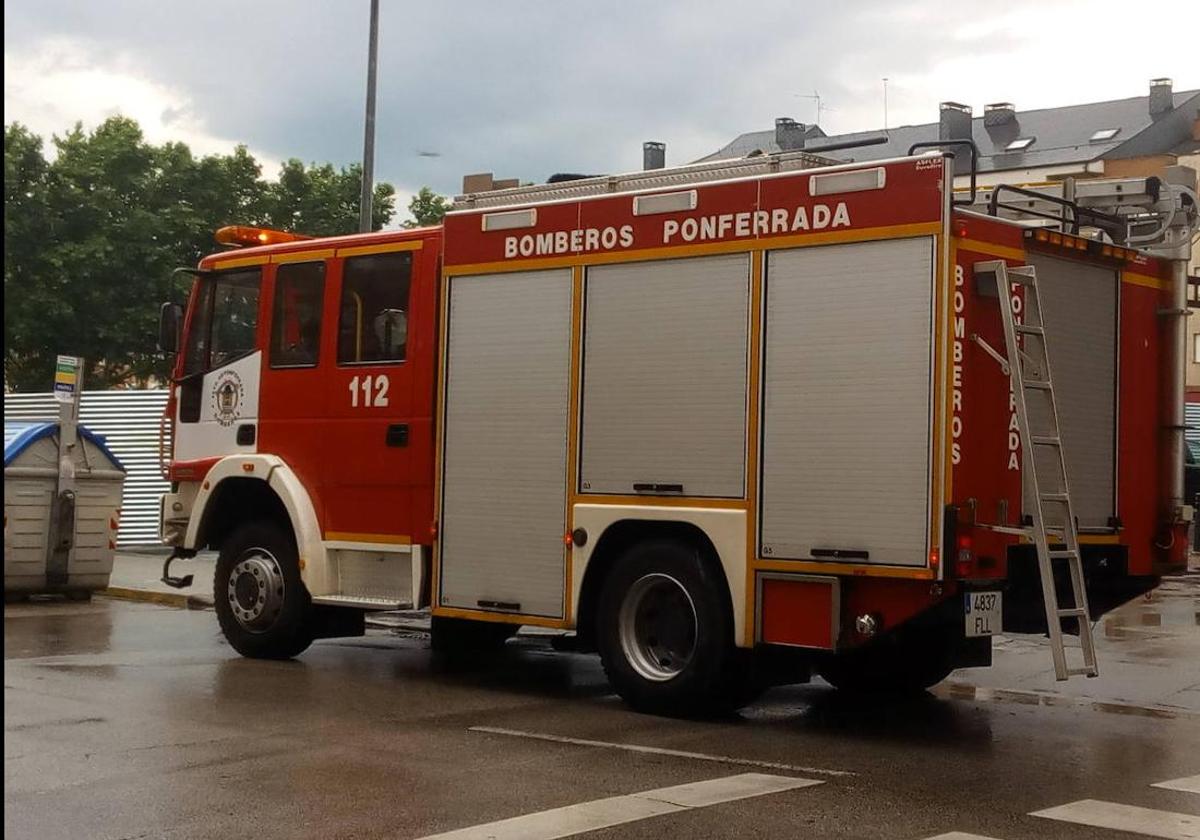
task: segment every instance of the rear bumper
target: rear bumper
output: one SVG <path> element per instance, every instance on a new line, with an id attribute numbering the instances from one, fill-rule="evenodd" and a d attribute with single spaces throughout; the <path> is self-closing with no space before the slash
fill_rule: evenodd
<path id="1" fill-rule="evenodd" d="M 1162 578 L 1159 574 L 1129 575 L 1128 547 L 1120 544 L 1081 545 L 1081 556 L 1086 585 L 1089 610 L 1093 620 L 1156 587 Z M 1009 632 L 1042 633 L 1048 631 L 1035 549 L 1030 544 L 1010 547 L 1008 558 L 1008 578 L 1005 594 L 1003 626 Z M 1055 568 L 1055 582 L 1061 607 L 1072 606 L 1066 602 L 1071 596 L 1069 573 L 1064 563 Z M 1075 632 L 1074 622 L 1064 622 L 1064 631 Z"/>

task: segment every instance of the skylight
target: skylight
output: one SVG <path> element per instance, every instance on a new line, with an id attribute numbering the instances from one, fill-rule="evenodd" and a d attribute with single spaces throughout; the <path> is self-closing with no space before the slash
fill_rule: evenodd
<path id="1" fill-rule="evenodd" d="M 1108 128 L 1098 130 L 1090 136 L 1090 142 L 1100 142 L 1109 140 L 1115 137 L 1120 132 L 1121 128 Z"/>
<path id="2" fill-rule="evenodd" d="M 1017 151 L 1026 149 L 1035 141 L 1036 137 L 1026 137 L 1016 139 L 1007 144 L 1005 148 L 1006 151 Z"/>

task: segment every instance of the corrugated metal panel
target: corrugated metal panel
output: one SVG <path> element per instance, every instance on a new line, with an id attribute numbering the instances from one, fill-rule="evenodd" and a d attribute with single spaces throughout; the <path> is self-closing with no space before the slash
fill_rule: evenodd
<path id="1" fill-rule="evenodd" d="M 1192 444 L 1193 451 L 1200 448 L 1200 403 L 1185 403 L 1185 423 L 1188 427 L 1186 431 L 1186 438 L 1189 444 Z"/>
<path id="2" fill-rule="evenodd" d="M 450 279 L 441 532 L 441 605 L 478 609 L 487 601 L 511 604 L 522 613 L 561 617 L 565 568 L 566 470 L 571 312 L 571 273 L 570 269 L 457 278 Z"/>
<path id="3" fill-rule="evenodd" d="M 587 273 L 581 480 L 584 492 L 633 493 L 637 484 L 676 484 L 689 496 L 742 497 L 744 472 L 749 284 L 748 254 L 593 267 Z"/>
<path id="4" fill-rule="evenodd" d="M 108 446 L 126 468 L 118 544 L 122 546 L 159 544 L 159 497 L 169 490 L 169 485 L 161 476 L 159 466 L 159 422 L 167 401 L 168 391 L 162 390 L 85 391 L 81 398 L 80 421 L 91 430 L 105 437 Z M 58 404 L 50 393 L 40 394 L 6 394 L 4 398 L 4 420 L 57 419 Z"/>
<path id="5" fill-rule="evenodd" d="M 925 565 L 929 523 L 932 252 L 931 239 L 917 239 L 805 248 L 769 253 L 766 293 L 761 541 L 765 556 L 790 559 L 830 559 L 813 555 L 814 548 L 868 551 L 870 564 Z"/>
<path id="6" fill-rule="evenodd" d="M 1107 529 L 1115 511 L 1117 276 L 1115 270 L 1038 255 L 1030 259 L 1037 271 L 1039 297 L 1042 302 L 1051 375 L 1062 437 L 1073 510 L 1081 529 Z M 1048 403 L 1033 394 L 1027 397 L 1032 429 L 1048 428 Z M 1037 454 L 1039 476 L 1052 476 L 1058 471 L 1057 456 L 1043 446 Z M 1032 503 L 1026 493 L 1025 509 Z M 1044 493 L 1048 479 L 1042 479 Z"/>

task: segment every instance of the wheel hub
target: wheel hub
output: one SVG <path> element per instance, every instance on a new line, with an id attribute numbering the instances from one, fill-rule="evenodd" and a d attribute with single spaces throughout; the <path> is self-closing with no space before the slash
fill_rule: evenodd
<path id="1" fill-rule="evenodd" d="M 284 581 L 281 568 L 277 560 L 267 549 L 253 547 L 245 552 L 234 566 L 229 577 L 226 596 L 234 617 L 240 625 L 254 632 L 262 632 L 273 624 L 282 609 L 284 596 Z"/>
<path id="2" fill-rule="evenodd" d="M 638 579 L 629 589 L 621 606 L 618 622 L 620 642 L 626 659 L 632 668 L 644 679 L 660 682 L 672 679 L 684 670 L 690 662 L 695 650 L 697 634 L 697 620 L 695 606 L 684 585 L 672 576 L 661 573 L 653 573 Z"/>

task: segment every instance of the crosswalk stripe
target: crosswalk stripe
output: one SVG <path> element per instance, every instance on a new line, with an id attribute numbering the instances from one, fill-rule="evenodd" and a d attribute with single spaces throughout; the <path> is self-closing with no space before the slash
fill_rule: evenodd
<path id="1" fill-rule="evenodd" d="M 1158 783 L 1151 785 L 1155 787 L 1194 793 L 1200 793 L 1200 775 L 1186 777 Z"/>
<path id="2" fill-rule="evenodd" d="M 1200 840 L 1200 816 L 1195 816 L 1096 800 L 1081 800 L 1076 802 L 1031 813 L 1031 816 L 1129 832 L 1169 840 Z"/>
<path id="3" fill-rule="evenodd" d="M 754 773 L 742 774 L 585 802 L 428 836 L 420 840 L 552 840 L 649 818 L 754 797 L 822 784 L 819 780 Z"/>

